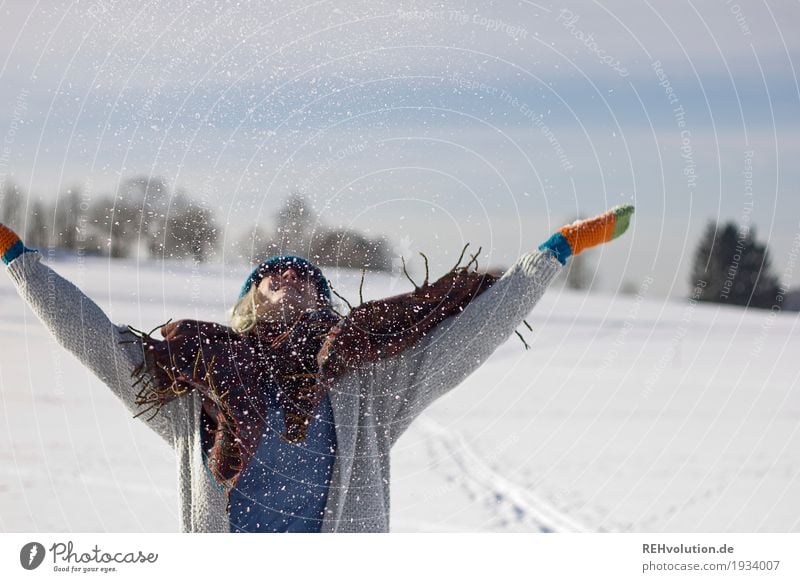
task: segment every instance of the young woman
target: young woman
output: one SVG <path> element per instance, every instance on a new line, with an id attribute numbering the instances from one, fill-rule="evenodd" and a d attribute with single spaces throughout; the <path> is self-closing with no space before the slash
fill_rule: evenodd
<path id="1" fill-rule="evenodd" d="M 462 382 L 514 333 L 571 255 L 618 237 L 628 228 L 634 207 L 624 204 L 598 216 L 563 227 L 535 250 L 524 255 L 500 277 L 458 266 L 438 280 L 406 294 L 357 306 L 344 318 L 333 313 L 329 285 L 318 268 L 301 257 L 271 257 L 248 276 L 234 309 L 230 326 L 184 319 L 161 326 L 162 341 L 127 326 L 114 325 L 91 299 L 40 261 L 40 252 L 25 247 L 15 233 L 0 223 L 0 254 L 18 291 L 60 343 L 94 372 L 138 418 L 142 419 L 174 449 L 178 461 L 182 532 L 389 531 L 390 449 L 411 423 L 433 401 Z"/>

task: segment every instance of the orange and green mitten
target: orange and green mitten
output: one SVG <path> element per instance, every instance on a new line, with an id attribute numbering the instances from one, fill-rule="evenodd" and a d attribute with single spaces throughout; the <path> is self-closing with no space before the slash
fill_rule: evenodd
<path id="1" fill-rule="evenodd" d="M 563 227 L 537 248 L 541 250 L 550 250 L 564 266 L 569 256 L 576 256 L 587 249 L 605 243 L 618 237 L 628 229 L 635 208 L 629 204 L 615 206 L 601 215 L 591 218 L 577 221 Z"/>
<path id="2" fill-rule="evenodd" d="M 31 252 L 33 249 L 26 248 L 15 232 L 1 223 L 0 224 L 0 254 L 4 263 L 7 265 L 24 252 Z"/>

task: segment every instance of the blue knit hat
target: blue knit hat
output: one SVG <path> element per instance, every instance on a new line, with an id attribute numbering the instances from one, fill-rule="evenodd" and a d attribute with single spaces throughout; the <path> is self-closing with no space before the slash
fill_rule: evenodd
<path id="1" fill-rule="evenodd" d="M 252 285 L 259 285 L 264 277 L 272 273 L 280 273 L 289 267 L 293 267 L 302 278 L 308 277 L 315 283 L 318 291 L 318 296 L 330 305 L 332 298 L 329 283 L 318 267 L 309 261 L 301 257 L 289 255 L 282 255 L 269 258 L 253 269 L 243 285 L 239 295 L 239 299 L 247 294 Z"/>

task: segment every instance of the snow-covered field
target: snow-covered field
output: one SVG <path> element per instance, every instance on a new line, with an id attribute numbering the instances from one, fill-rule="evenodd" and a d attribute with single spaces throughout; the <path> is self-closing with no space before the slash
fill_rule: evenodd
<path id="1" fill-rule="evenodd" d="M 400 440 L 393 451 L 392 522 L 394 531 L 739 531 L 800 532 L 800 377 L 798 315 L 652 299 L 643 284 L 638 295 L 619 296 L 571 292 L 554 285 L 529 318 L 533 332 L 520 328 L 532 348 L 528 352 L 514 336 L 464 384 L 435 403 Z M 171 450 L 141 422 L 133 419 L 104 385 L 57 344 L 17 294 L 9 277 L 0 275 L 0 471 L 0 531 L 178 531 L 176 468 Z M 197 318 L 222 322 L 249 270 L 243 264 L 203 267 L 67 258 L 49 260 L 52 267 L 98 302 L 115 322 L 149 330 L 168 319 Z M 408 282 L 387 276 L 367 275 L 365 299 L 408 291 Z M 359 273 L 329 272 L 336 289 L 355 300 Z"/>

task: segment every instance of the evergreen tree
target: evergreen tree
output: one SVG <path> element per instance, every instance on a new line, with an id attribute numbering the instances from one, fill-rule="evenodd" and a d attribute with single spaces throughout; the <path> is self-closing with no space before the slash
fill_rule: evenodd
<path id="1" fill-rule="evenodd" d="M 772 273 L 771 260 L 766 245 L 757 242 L 754 229 L 746 226 L 738 227 L 734 222 L 728 222 L 720 227 L 712 220 L 707 226 L 696 250 L 690 285 L 693 290 L 701 280 L 705 283 L 700 300 L 704 301 L 754 307 L 770 308 L 778 291 L 778 278 Z"/>

